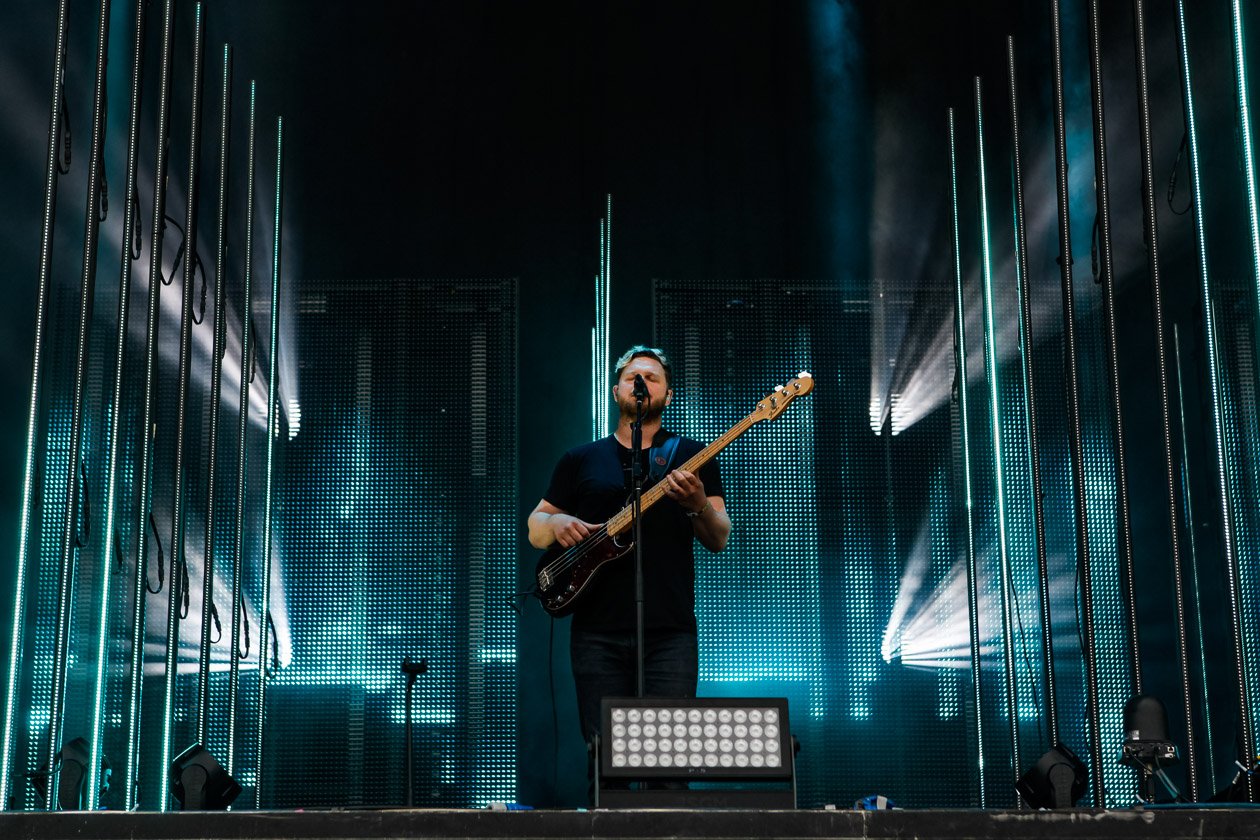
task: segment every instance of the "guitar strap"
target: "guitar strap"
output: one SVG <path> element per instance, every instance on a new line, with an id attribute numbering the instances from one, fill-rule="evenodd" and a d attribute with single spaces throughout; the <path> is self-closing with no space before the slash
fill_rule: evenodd
<path id="1" fill-rule="evenodd" d="M 646 486 L 650 486 L 661 480 L 673 467 L 673 462 L 680 439 L 679 435 L 671 433 L 668 438 L 658 445 L 652 447 L 649 456 L 650 464 Z"/>

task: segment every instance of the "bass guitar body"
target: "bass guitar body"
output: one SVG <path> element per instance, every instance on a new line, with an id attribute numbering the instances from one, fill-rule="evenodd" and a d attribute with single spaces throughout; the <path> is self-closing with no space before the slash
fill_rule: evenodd
<path id="1" fill-rule="evenodd" d="M 573 612 L 578 601 L 604 565 L 625 555 L 633 549 L 634 543 L 628 539 L 625 544 L 620 544 L 604 530 L 569 549 L 554 547 L 545 552 L 536 567 L 536 595 L 547 613 L 556 618 L 567 616 Z"/>

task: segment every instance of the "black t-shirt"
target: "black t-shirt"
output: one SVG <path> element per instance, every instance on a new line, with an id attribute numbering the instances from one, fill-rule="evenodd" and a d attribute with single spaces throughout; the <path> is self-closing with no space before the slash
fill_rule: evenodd
<path id="1" fill-rule="evenodd" d="M 643 515 L 644 625 L 646 630 L 696 630 L 694 586 L 694 534 L 692 524 L 682 507 L 666 497 L 647 510 Z M 631 451 L 611 436 L 566 451 L 557 465 L 544 498 L 558 508 L 588 523 L 603 523 L 629 503 Z M 573 628 L 606 632 L 633 631 L 635 627 L 634 562 L 633 551 L 604 565 L 578 603 L 573 619 Z M 708 496 L 724 496 L 718 463 L 713 458 L 697 472 Z M 681 436 L 668 470 L 676 469 L 703 448 L 703 444 Z M 656 448 L 674 434 L 661 430 L 653 441 Z"/>

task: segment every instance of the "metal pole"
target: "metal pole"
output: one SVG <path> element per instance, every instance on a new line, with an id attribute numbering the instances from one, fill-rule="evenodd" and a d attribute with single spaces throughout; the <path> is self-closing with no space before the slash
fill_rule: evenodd
<path id="1" fill-rule="evenodd" d="M 1104 341 L 1109 389 L 1112 401 L 1113 439 L 1117 494 L 1117 552 L 1120 562 L 1120 584 L 1127 622 L 1127 637 L 1130 659 L 1132 689 L 1136 695 L 1143 692 L 1132 545 L 1132 535 L 1118 357 L 1108 168 L 1098 0 L 1090 0 L 1088 26 L 1094 142 L 1095 190 L 1099 236 L 1099 251 L 1104 317 Z"/>
<path id="2" fill-rule="evenodd" d="M 1054 118 L 1061 280 L 1065 346 L 1066 390 L 1078 562 L 1081 572 L 1081 592 L 1083 620 L 1083 654 L 1086 676 L 1086 727 L 1090 748 L 1094 806 L 1102 807 L 1106 804 L 1099 713 L 1099 695 L 1093 601 L 1093 580 L 1088 527 L 1077 345 L 1075 324 L 1066 140 L 1060 0 L 1052 0 Z"/>
<path id="3" fill-rule="evenodd" d="M 1257 193 L 1255 158 L 1253 147 L 1250 100 L 1245 53 L 1244 27 L 1242 17 L 1242 4 L 1240 0 L 1231 0 L 1231 27 L 1239 110 L 1239 129 L 1248 203 L 1248 223 L 1253 274 L 1256 283 L 1257 301 L 1260 305 L 1260 215 L 1260 197 Z"/>
<path id="4" fill-rule="evenodd" d="M 1015 208 L 1015 225 L 1020 316 L 1023 384 L 1035 530 L 1042 648 L 1045 714 L 1049 746 L 1059 744 L 1059 733 L 1052 630 L 1043 487 L 1041 475 L 1036 400 L 1033 372 L 1033 325 L 1027 251 L 1026 220 L 1023 188 L 1016 57 L 1014 39 L 1008 35 L 1007 42 L 1009 86 L 1012 127 L 1013 173 Z"/>
<path id="5" fill-rule="evenodd" d="M 1186 727 L 1186 767 L 1187 791 L 1191 801 L 1199 801 L 1195 735 L 1186 615 L 1186 598 L 1181 553 L 1172 434 L 1169 356 L 1159 265 L 1157 202 L 1155 194 L 1151 132 L 1151 111 L 1146 50 L 1144 0 L 1133 0 L 1133 9 L 1142 196 L 1143 202 L 1143 226 L 1152 300 L 1157 366 L 1160 388 L 1161 425 L 1170 557 L 1172 562 L 1176 612 L 1176 626 L 1184 718 Z M 1194 520 L 1187 518 L 1192 529 Z M 1209 714 L 1205 703 L 1204 714 Z"/>
<path id="6" fill-rule="evenodd" d="M 1241 0 L 1231 0 L 1231 27 L 1239 110 L 1238 130 L 1244 166 L 1247 200 L 1251 263 L 1258 304 L 1260 304 L 1260 213 L 1253 136 L 1247 66 L 1245 55 L 1245 40 Z M 1254 664 L 1244 660 L 1239 667 L 1243 677 L 1242 690 L 1246 691 L 1246 683 L 1255 677 Z M 1256 626 L 1243 627 L 1244 618 L 1241 605 L 1238 620 L 1240 638 L 1254 636 Z M 1254 733 L 1246 741 L 1252 751 L 1247 762 L 1252 767 L 1259 756 L 1254 751 Z M 1257 792 L 1254 777 L 1248 785 L 1253 801 Z M 1242 647 L 1239 652 L 1245 656 L 1248 648 Z M 1249 664 L 1253 667 L 1250 676 L 1247 669 Z M 1253 347 L 1253 353 L 1260 351 L 1260 347 Z M 1241 588 L 1241 576 L 1238 581 Z"/>
<path id="7" fill-rule="evenodd" d="M 605 264 L 604 257 L 606 220 L 601 219 L 599 229 L 599 271 L 595 279 L 595 324 L 592 333 L 593 413 L 593 439 L 598 440 L 608 434 L 608 393 L 606 388 L 607 374 L 605 370 L 607 366 L 607 352 L 604 343 L 603 314 L 607 305 L 605 291 Z"/>
<path id="8" fill-rule="evenodd" d="M 120 555 L 116 560 L 111 555 L 114 545 L 112 538 L 116 530 L 119 435 L 127 330 L 129 318 L 132 269 L 131 243 L 135 232 L 136 210 L 131 199 L 136 190 L 139 125 L 143 63 L 145 0 L 137 0 L 135 11 L 136 16 L 133 40 L 133 68 L 131 84 L 125 199 L 123 203 L 123 245 L 120 274 L 113 397 L 105 412 L 108 444 L 104 540 L 101 573 L 101 597 L 102 603 L 97 642 L 97 669 L 93 707 L 91 754 L 88 781 L 89 790 L 98 790 L 101 759 L 101 728 L 105 695 L 104 683 L 107 657 L 109 604 L 113 563 L 123 561 Z M 145 538 L 142 531 L 136 538 Z"/>
<path id="9" fill-rule="evenodd" d="M 139 124 L 143 62 L 145 1 L 137 0 L 135 7 L 135 25 L 133 35 L 133 62 L 131 79 L 125 198 L 123 202 L 123 246 L 120 271 L 114 382 L 112 401 L 107 405 L 105 422 L 108 449 L 106 480 L 105 526 L 102 533 L 103 557 L 100 573 L 101 610 L 97 640 L 97 669 L 94 689 L 90 765 L 88 769 L 88 790 L 100 790 L 101 747 L 106 665 L 108 653 L 110 597 L 114 563 L 122 561 L 120 539 L 119 558 L 113 558 L 117 498 L 119 434 L 127 327 L 129 317 L 132 265 L 131 244 L 135 231 L 136 211 L 131 198 L 136 189 Z"/>
<path id="10" fill-rule="evenodd" d="M 4 719 L 3 743 L 0 748 L 0 809 L 7 808 L 9 783 L 13 776 L 14 729 L 18 681 L 22 666 L 25 607 L 25 583 L 29 545 L 29 527 L 36 460 L 36 442 L 45 320 L 51 269 L 58 175 L 58 165 L 62 128 L 60 102 L 65 65 L 68 18 L 68 0 L 60 0 L 58 7 L 53 79 L 45 176 L 44 212 L 42 217 L 39 276 L 37 296 L 31 389 L 28 406 L 28 426 L 19 542 L 16 569 L 14 607 Z"/>
<path id="11" fill-rule="evenodd" d="M 610 401 L 611 381 L 611 294 L 612 209 L 611 193 L 607 193 L 606 200 L 604 252 L 603 274 L 602 278 L 603 288 L 601 299 L 602 311 L 599 315 L 602 321 L 601 357 L 599 361 L 603 385 L 601 399 L 603 410 L 603 425 L 600 433 L 601 437 L 611 433 Z"/>
<path id="12" fill-rule="evenodd" d="M 133 606 L 133 632 L 130 660 L 130 686 L 127 757 L 123 781 L 125 788 L 125 806 L 128 811 L 136 808 L 139 767 L 141 710 L 146 620 L 148 525 L 151 509 L 152 442 L 155 435 L 153 419 L 161 283 L 163 223 L 165 210 L 170 104 L 170 86 L 173 39 L 175 0 L 165 0 L 163 11 L 161 59 L 153 206 L 146 330 L 143 419 L 140 426 L 141 438 L 138 457 L 138 495 L 136 537 L 136 555 Z"/>
<path id="13" fill-rule="evenodd" d="M 273 492 L 273 463 L 274 443 L 279 427 L 278 413 L 276 403 L 279 340 L 279 302 L 282 232 L 282 181 L 283 119 L 277 117 L 275 220 L 272 274 L 271 320 L 269 346 L 267 434 L 265 482 L 265 513 L 263 554 L 262 607 L 260 616 L 259 680 L 255 806 L 262 808 L 263 764 L 263 752 L 266 716 L 265 689 L 267 674 L 266 660 L 269 640 L 270 623 L 269 619 L 270 581 L 272 566 Z"/>
<path id="14" fill-rule="evenodd" d="M 986 791 L 984 775 L 984 745 L 981 700 L 981 651 L 979 621 L 978 573 L 975 548 L 971 475 L 969 422 L 967 395 L 967 375 L 965 319 L 959 224 L 954 112 L 951 107 L 947 113 L 949 141 L 954 263 L 956 297 L 955 302 L 955 358 L 963 459 L 963 476 L 967 545 L 966 565 L 967 571 L 967 597 L 972 688 L 977 756 L 978 807 L 986 808 Z"/>
<path id="15" fill-rule="evenodd" d="M 57 619 L 52 668 L 52 689 L 49 710 L 49 738 L 47 748 L 48 785 L 47 808 L 55 811 L 59 806 L 60 773 L 54 772 L 62 735 L 70 640 L 75 602 L 73 590 L 78 551 L 84 541 L 78 520 L 80 467 L 86 483 L 86 465 L 80 462 L 87 367 L 92 321 L 100 219 L 98 207 L 103 162 L 105 78 L 108 52 L 110 0 L 100 0 L 99 21 L 93 95 L 93 114 L 88 169 L 88 186 L 79 308 L 78 334 L 71 411 L 56 612 Z M 89 803 L 95 804 L 94 791 L 88 791 Z"/>
<path id="16" fill-rule="evenodd" d="M 211 392 L 209 422 L 207 497 L 205 520 L 205 546 L 202 591 L 197 723 L 196 741 L 204 745 L 207 739 L 211 653 L 211 616 L 213 605 L 214 568 L 216 557 L 215 520 L 219 417 L 222 388 L 222 366 L 225 338 L 226 217 L 227 213 L 232 55 L 230 45 L 225 44 L 223 50 L 218 207 L 216 226 L 217 250 L 215 264 L 216 280 L 214 298 L 215 315 L 213 349 L 211 359 Z"/>
<path id="17" fill-rule="evenodd" d="M 1184 391 L 1184 376 L 1181 364 L 1181 349 L 1178 326 L 1174 321 L 1172 327 L 1174 368 L 1177 376 L 1177 396 L 1178 400 L 1181 462 L 1182 468 L 1180 478 L 1184 502 L 1184 510 L 1189 557 L 1189 579 L 1193 582 L 1195 611 L 1195 630 L 1197 638 L 1197 651 L 1201 667 L 1199 671 L 1201 693 L 1198 698 L 1202 703 L 1204 732 L 1208 757 L 1207 762 L 1209 769 L 1216 766 L 1208 676 L 1205 663 L 1207 662 L 1203 615 L 1203 601 L 1197 552 L 1197 540 L 1194 528 L 1195 520 L 1193 502 L 1190 487 L 1188 436 L 1186 422 L 1186 401 Z"/>
<path id="18" fill-rule="evenodd" d="M 228 744 L 227 769 L 229 774 L 235 774 L 236 716 L 239 687 L 239 649 L 243 608 L 242 601 L 243 540 L 247 477 L 247 441 L 251 360 L 251 293 L 255 180 L 255 119 L 256 83 L 251 79 L 249 89 L 246 212 L 246 228 L 241 319 L 241 362 L 239 404 L 236 509 L 232 561 L 232 649 L 229 668 L 228 703 Z"/>
<path id="19" fill-rule="evenodd" d="M 199 190 L 199 167 L 204 29 L 203 5 L 199 2 L 195 4 L 189 166 L 185 235 L 185 250 L 182 280 L 182 304 L 177 401 L 170 552 L 168 571 L 168 600 L 165 657 L 163 735 L 160 768 L 164 771 L 170 765 L 180 628 L 182 599 L 184 594 L 180 571 L 185 565 L 184 485 L 186 420 L 190 370 L 193 297 L 195 278 Z M 167 810 L 169 797 L 163 796 L 160 811 Z"/>
<path id="20" fill-rule="evenodd" d="M 1014 644 L 1014 623 L 1012 611 L 1013 590 L 1006 525 L 1006 497 L 1001 426 L 1001 413 L 998 389 L 998 367 L 988 223 L 987 189 L 986 182 L 981 78 L 975 77 L 974 82 L 977 134 L 977 168 L 979 176 L 980 218 L 985 309 L 985 355 L 990 401 L 990 417 L 994 452 L 998 534 L 999 538 L 999 571 L 1001 599 L 1003 655 L 1006 703 L 1011 745 L 1012 778 L 1016 782 L 1021 774 L 1022 765 L 1020 753 L 1017 685 Z"/>
<path id="21" fill-rule="evenodd" d="M 1183 0 L 1177 0 L 1177 24 L 1193 201 L 1201 289 L 1213 414 L 1214 436 L 1217 458 L 1229 605 L 1229 615 L 1233 647 L 1239 719 L 1238 740 L 1238 761 L 1250 769 L 1255 759 L 1255 754 L 1245 662 L 1239 587 L 1240 573 L 1234 529 L 1233 510 L 1229 493 L 1230 473 L 1225 453 L 1226 447 L 1221 406 L 1220 365 L 1215 319 L 1209 281 L 1208 260 L 1203 209 L 1203 185 L 1199 167 L 1197 131 L 1191 82 L 1184 5 Z M 1253 776 L 1247 772 L 1248 799 L 1255 801 L 1256 784 Z"/>

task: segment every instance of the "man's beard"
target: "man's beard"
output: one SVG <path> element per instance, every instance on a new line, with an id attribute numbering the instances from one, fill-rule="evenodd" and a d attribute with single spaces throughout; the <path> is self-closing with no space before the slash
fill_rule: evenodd
<path id="1" fill-rule="evenodd" d="M 645 400 L 643 404 L 643 413 L 642 418 L 644 422 L 654 421 L 662 417 L 664 406 L 663 401 Z M 635 420 L 638 416 L 638 409 L 635 401 L 632 397 L 624 400 L 618 400 L 621 416 L 631 421 Z"/>

